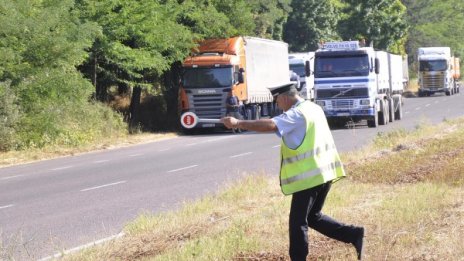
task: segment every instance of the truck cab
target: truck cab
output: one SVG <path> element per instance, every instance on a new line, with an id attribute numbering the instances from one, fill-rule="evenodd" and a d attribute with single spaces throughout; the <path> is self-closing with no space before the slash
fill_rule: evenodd
<path id="1" fill-rule="evenodd" d="M 395 56 L 381 51 L 377 51 L 372 47 L 361 47 L 359 43 L 355 41 L 335 42 L 324 44 L 315 54 L 314 72 L 315 92 L 315 102 L 322 107 L 331 125 L 343 125 L 348 121 L 358 122 L 366 119 L 368 127 L 375 127 L 379 124 L 384 124 L 395 119 L 394 113 L 399 109 L 400 95 L 403 89 L 402 60 L 400 56 Z M 391 66 L 392 60 L 400 62 L 399 66 Z M 400 114 L 395 118 L 401 118 Z M 393 68 L 396 72 L 392 73 Z"/>
<path id="2" fill-rule="evenodd" d="M 456 59 L 452 57 L 450 47 L 422 47 L 418 49 L 418 80 L 419 86 L 418 95 L 419 97 L 426 96 L 439 92 L 443 92 L 447 95 L 452 95 L 458 92 L 457 80 L 455 76 L 456 67 L 459 67 L 459 65 L 456 66 Z"/>

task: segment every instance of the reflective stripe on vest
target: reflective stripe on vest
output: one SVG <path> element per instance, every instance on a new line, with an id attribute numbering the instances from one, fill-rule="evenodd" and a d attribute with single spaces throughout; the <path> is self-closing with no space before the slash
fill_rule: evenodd
<path id="1" fill-rule="evenodd" d="M 334 143 L 332 135 L 323 111 L 319 106 L 309 101 L 304 101 L 295 108 L 303 114 L 306 121 L 306 132 L 302 142 L 296 149 L 292 149 L 287 146 L 284 139 L 282 139 L 281 146 L 281 158 L 280 181 L 282 192 L 287 195 L 323 184 L 329 181 L 337 180 L 345 176 L 344 170 Z"/>
<path id="2" fill-rule="evenodd" d="M 306 152 L 292 157 L 282 159 L 282 165 L 286 165 L 289 164 L 302 160 L 307 159 L 320 154 L 322 152 L 326 152 L 333 149 L 337 149 L 336 148 L 334 144 L 330 145 L 326 144 L 325 148 L 323 149 L 322 149 L 319 147 L 311 151 Z"/>
<path id="3" fill-rule="evenodd" d="M 284 185 L 290 184 L 299 181 L 313 177 L 317 175 L 320 175 L 327 171 L 333 171 L 337 168 L 342 167 L 342 165 L 340 161 L 338 161 L 334 163 L 330 163 L 329 165 L 319 168 L 310 170 L 310 171 L 285 179 L 281 180 L 281 184 Z"/>

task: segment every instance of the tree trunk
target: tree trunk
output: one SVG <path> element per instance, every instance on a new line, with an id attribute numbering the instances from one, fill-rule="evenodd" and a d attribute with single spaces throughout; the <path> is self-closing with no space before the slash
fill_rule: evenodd
<path id="1" fill-rule="evenodd" d="M 133 89 L 131 101 L 130 106 L 130 114 L 129 127 L 129 131 L 132 133 L 137 132 L 139 129 L 140 117 L 140 106 L 141 90 L 142 90 L 140 86 L 135 86 Z"/>

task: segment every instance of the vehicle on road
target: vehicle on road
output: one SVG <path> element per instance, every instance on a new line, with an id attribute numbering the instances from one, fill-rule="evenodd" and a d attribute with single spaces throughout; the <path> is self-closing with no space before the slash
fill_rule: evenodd
<path id="1" fill-rule="evenodd" d="M 200 118 L 219 119 L 227 114 L 227 98 L 236 95 L 240 108 L 241 117 L 248 119 L 258 119 L 262 116 L 272 115 L 275 107 L 272 96 L 268 88 L 285 84 L 289 79 L 288 44 L 280 41 L 241 36 L 225 39 L 211 39 L 201 42 L 197 50 L 193 52 L 191 56 L 186 58 L 183 64 L 184 71 L 179 92 L 179 113 L 192 112 Z M 204 128 L 223 127 L 222 123 L 199 123 L 194 128 Z"/>
<path id="2" fill-rule="evenodd" d="M 366 119 L 368 127 L 377 127 L 402 118 L 403 114 L 402 108 L 403 102 L 402 94 L 404 89 L 404 82 L 407 77 L 403 76 L 403 66 L 408 66 L 403 61 L 402 56 L 376 50 L 372 47 L 365 47 L 355 40 L 346 42 L 331 42 L 323 44 L 315 53 L 314 73 L 315 89 L 315 102 L 323 108 L 329 122 L 333 126 L 342 126 L 348 121 L 358 122 Z"/>
<path id="3" fill-rule="evenodd" d="M 418 93 L 418 97 L 427 96 L 440 92 L 442 92 L 449 96 L 459 92 L 459 87 L 458 80 L 460 77 L 460 62 L 458 58 L 452 56 L 450 47 L 422 47 L 418 49 L 418 82 L 419 86 Z"/>
<path id="4" fill-rule="evenodd" d="M 300 77 L 300 83 L 297 88 L 299 92 L 301 97 L 308 100 L 314 100 L 314 75 L 310 70 L 314 65 L 314 52 L 304 52 L 300 53 L 289 53 L 289 65 L 290 70 L 295 72 Z"/>

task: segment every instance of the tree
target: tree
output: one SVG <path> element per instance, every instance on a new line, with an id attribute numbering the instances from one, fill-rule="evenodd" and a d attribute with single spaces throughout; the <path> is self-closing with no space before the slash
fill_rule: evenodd
<path id="1" fill-rule="evenodd" d="M 304 0 L 293 0 L 291 4 L 292 11 L 289 15 L 288 21 L 284 26 L 284 32 L 283 37 L 285 41 L 289 43 L 291 52 L 314 50 L 318 48 L 318 44 L 323 41 L 338 39 L 338 35 L 336 31 L 336 27 L 339 17 L 338 11 L 332 1 Z"/>
<path id="2" fill-rule="evenodd" d="M 112 85 L 152 87 L 154 79 L 170 68 L 173 62 L 183 59 L 194 45 L 193 36 L 190 30 L 181 24 L 177 23 L 176 18 L 183 12 L 176 1 L 168 1 L 164 4 L 154 1 L 92 0 L 77 0 L 82 20 L 98 24 L 101 28 L 101 33 L 97 38 L 90 50 L 90 57 L 82 67 L 83 71 L 96 87 L 96 92 L 98 100 L 105 100 L 108 87 Z"/>
<path id="3" fill-rule="evenodd" d="M 457 57 L 464 57 L 464 44 L 459 36 L 464 34 L 464 3 L 461 1 L 455 1 L 445 0 L 441 1 L 423 0 L 419 1 L 415 0 L 406 0 L 404 2 L 407 7 L 407 19 L 411 27 L 407 43 L 407 49 L 410 54 L 413 61 L 415 60 L 417 49 L 420 47 L 443 46 L 449 46 Z"/>
<path id="4" fill-rule="evenodd" d="M 259 37 L 271 39 L 281 40 L 283 37 L 283 24 L 287 21 L 288 14 L 291 10 L 290 5 L 291 0 L 249 0 L 248 3 L 250 5 L 254 23 L 255 23 L 254 35 Z"/>
<path id="5" fill-rule="evenodd" d="M 346 4 L 342 10 L 346 14 L 339 23 L 339 30 L 341 37 L 345 40 L 353 39 L 354 40 L 365 39 L 369 42 L 373 42 L 376 48 L 400 53 L 404 53 L 404 49 L 401 45 L 404 41 L 407 34 L 406 11 L 406 7 L 402 4 L 400 0 L 344 0 Z"/>

